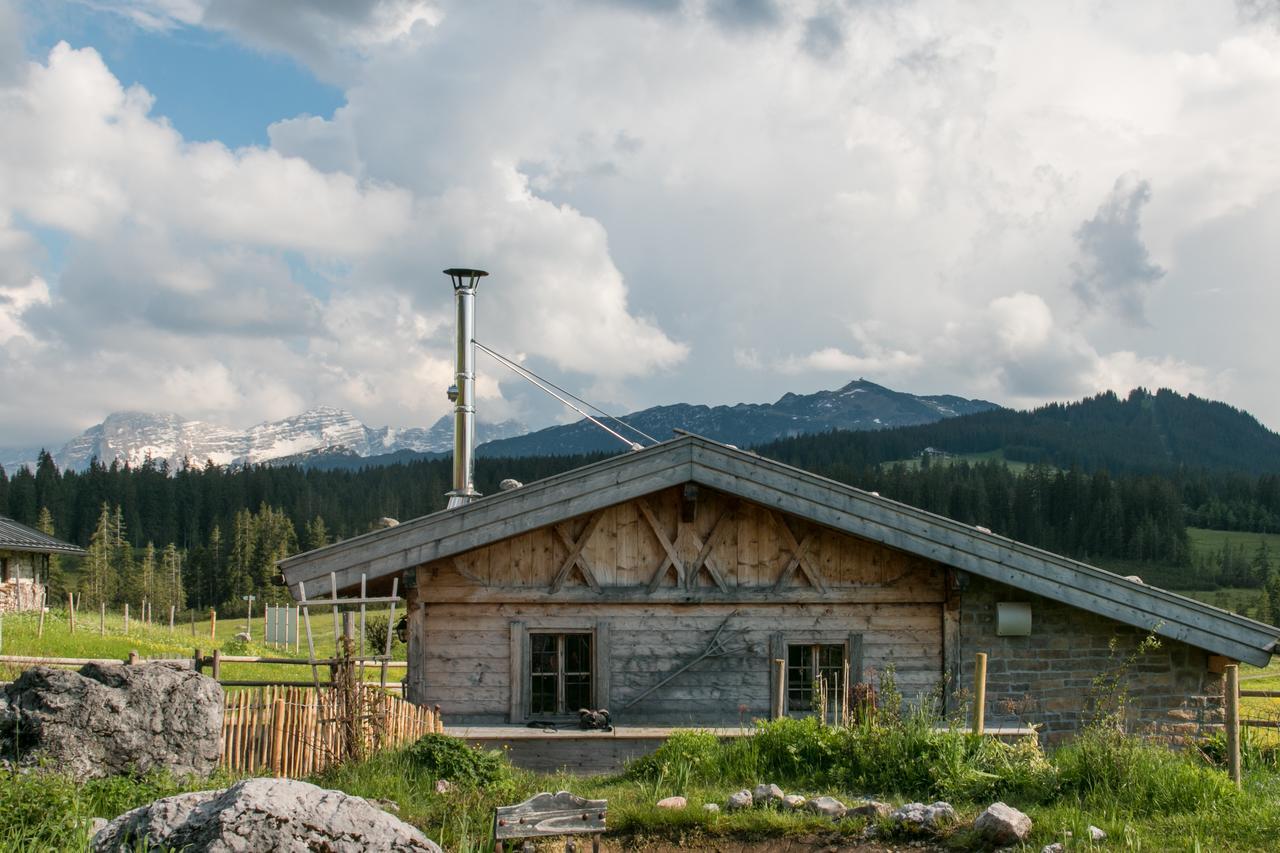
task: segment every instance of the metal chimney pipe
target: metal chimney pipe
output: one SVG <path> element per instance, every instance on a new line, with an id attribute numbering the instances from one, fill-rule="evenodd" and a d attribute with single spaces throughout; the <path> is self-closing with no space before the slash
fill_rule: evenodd
<path id="1" fill-rule="evenodd" d="M 475 410 L 474 386 L 475 378 L 474 311 L 475 295 L 479 279 L 488 275 L 484 270 L 453 268 L 443 271 L 451 278 L 455 295 L 456 315 L 455 384 L 447 391 L 454 408 L 453 489 L 447 493 L 449 508 L 465 505 L 480 495 L 474 487 Z"/>

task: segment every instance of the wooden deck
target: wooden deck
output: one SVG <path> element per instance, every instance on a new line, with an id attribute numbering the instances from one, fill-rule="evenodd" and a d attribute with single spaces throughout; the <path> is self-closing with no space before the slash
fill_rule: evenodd
<path id="1" fill-rule="evenodd" d="M 514 765 L 528 770 L 547 773 L 561 771 L 584 775 L 620 772 L 626 762 L 653 752 L 675 732 L 689 730 L 694 727 L 618 726 L 613 731 L 583 730 L 567 724 L 564 728 L 548 729 L 506 725 L 445 727 L 444 733 L 464 740 L 470 745 L 486 749 L 503 749 Z M 1035 729 L 1019 727 L 988 727 L 984 734 L 1007 741 L 1035 735 Z M 750 737 L 753 729 L 740 727 L 722 728 L 709 727 L 696 730 L 710 732 L 722 738 Z"/>

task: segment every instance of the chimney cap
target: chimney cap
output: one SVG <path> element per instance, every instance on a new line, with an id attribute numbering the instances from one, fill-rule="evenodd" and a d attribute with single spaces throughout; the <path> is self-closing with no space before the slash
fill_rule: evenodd
<path id="1" fill-rule="evenodd" d="M 474 289 L 477 285 L 478 279 L 489 275 L 486 271 L 477 269 L 459 268 L 450 268 L 443 271 L 443 273 L 451 277 L 455 289 Z"/>

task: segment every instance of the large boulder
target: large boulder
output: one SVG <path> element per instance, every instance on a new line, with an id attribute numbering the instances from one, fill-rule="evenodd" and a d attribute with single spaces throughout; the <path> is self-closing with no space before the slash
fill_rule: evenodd
<path id="1" fill-rule="evenodd" d="M 234 851 L 276 851 L 280 853 L 302 853 L 319 850 L 341 853 L 376 850 L 397 853 L 440 853 L 441 848 L 412 826 L 358 797 L 289 779 L 250 778 L 227 789 L 189 793 L 165 798 L 118 816 L 92 838 L 93 853 L 125 853 L 140 849 L 188 850 L 227 853 Z"/>
<path id="2" fill-rule="evenodd" d="M 89 664 L 76 671 L 39 667 L 27 670 L 0 693 L 0 741 L 6 749 L 16 748 L 20 762 L 31 763 L 41 760 L 82 780 L 159 769 L 181 776 L 209 776 L 217 767 L 220 758 L 224 692 L 217 682 L 177 663 L 160 662 L 140 665 Z"/>

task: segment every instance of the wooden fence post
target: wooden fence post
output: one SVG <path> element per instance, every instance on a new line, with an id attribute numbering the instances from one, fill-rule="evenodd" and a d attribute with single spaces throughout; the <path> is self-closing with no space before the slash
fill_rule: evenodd
<path id="1" fill-rule="evenodd" d="M 973 733 L 979 735 L 984 734 L 985 720 L 986 683 L 987 667 L 987 653 L 977 652 L 975 658 L 974 685 Z"/>
<path id="2" fill-rule="evenodd" d="M 1224 676 L 1225 721 L 1226 728 L 1228 769 L 1232 780 L 1238 788 L 1242 785 L 1240 742 L 1238 664 L 1230 664 L 1225 667 Z"/>
<path id="3" fill-rule="evenodd" d="M 100 602 L 100 636 L 105 636 L 105 602 Z"/>
<path id="4" fill-rule="evenodd" d="M 131 666 L 136 666 L 139 662 L 139 654 L 137 650 L 130 650 L 128 657 L 127 664 Z"/>
<path id="5" fill-rule="evenodd" d="M 45 610 L 47 602 L 47 589 L 42 587 L 41 591 L 39 607 L 38 638 L 42 638 L 45 618 Z"/>
<path id="6" fill-rule="evenodd" d="M 285 703 L 283 698 L 276 698 L 273 707 L 272 732 L 272 755 L 271 760 L 273 772 L 276 777 L 284 776 L 282 759 L 284 742 L 284 725 Z"/>
<path id="7" fill-rule="evenodd" d="M 781 719 L 785 714 L 785 697 L 786 693 L 785 682 L 785 659 L 777 658 L 772 661 L 775 672 L 774 685 L 775 689 L 771 705 L 771 719 Z"/>
<path id="8" fill-rule="evenodd" d="M 174 634 L 175 628 L 175 623 L 176 605 L 170 605 L 169 612 L 169 631 L 171 635 Z"/>
<path id="9" fill-rule="evenodd" d="M 216 681 L 220 680 L 221 653 L 219 649 L 215 649 L 213 653 L 212 668 L 212 678 Z"/>
<path id="10" fill-rule="evenodd" d="M 196 673 L 200 673 L 202 671 L 203 663 L 203 659 L 202 650 L 199 648 L 195 648 L 193 655 L 193 668 Z"/>
<path id="11" fill-rule="evenodd" d="M 216 640 L 216 620 L 217 618 L 216 609 L 210 607 L 210 620 L 211 624 L 210 629 L 210 640 Z"/>
<path id="12" fill-rule="evenodd" d="M 75 628 L 75 617 L 74 596 L 72 593 L 68 593 L 68 607 L 69 629 L 69 633 L 74 634 Z"/>
<path id="13" fill-rule="evenodd" d="M 126 602 L 123 607 L 123 630 L 126 635 L 129 631 L 129 604 Z"/>

